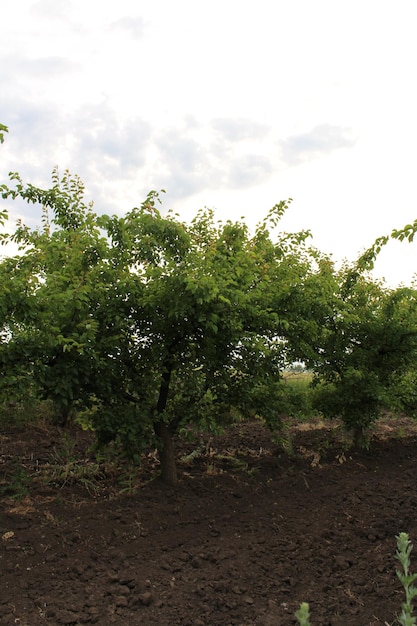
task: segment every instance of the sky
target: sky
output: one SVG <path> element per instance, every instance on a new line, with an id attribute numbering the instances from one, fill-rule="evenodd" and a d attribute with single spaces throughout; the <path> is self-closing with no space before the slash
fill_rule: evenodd
<path id="1" fill-rule="evenodd" d="M 413 0 L 352 0 L 343 3 L 330 0 L 126 0 L 3 0 L 0 46 L 0 122 L 10 128 L 0 152 L 0 182 L 7 182 L 8 171 L 18 171 L 27 183 L 50 187 L 53 166 L 80 175 L 97 212 L 122 214 L 141 204 L 150 190 L 164 190 L 162 210 L 172 209 L 188 221 L 204 206 L 213 209 L 220 220 L 245 218 L 252 227 L 280 200 L 294 199 L 281 223 L 282 231 L 312 230 L 312 244 L 338 261 L 352 261 L 378 237 L 417 219 L 417 92 L 415 75 L 417 3 Z M 417 270 L 417 244 L 391 242 L 380 255 L 374 272 L 390 285 L 409 284 Z M 0 209 L 8 207 L 12 222 L 19 217 L 32 226 L 41 216 L 37 207 L 1 202 Z"/>

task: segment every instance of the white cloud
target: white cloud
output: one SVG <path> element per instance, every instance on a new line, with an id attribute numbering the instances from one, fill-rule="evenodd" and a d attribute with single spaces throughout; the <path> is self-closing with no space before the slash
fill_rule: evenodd
<path id="1" fill-rule="evenodd" d="M 414 30 L 415 3 L 405 0 L 394 7 L 388 2 L 354 0 L 342 7 L 332 0 L 243 3 L 215 0 L 203 6 L 192 0 L 124 0 L 90 3 L 83 0 L 20 0 L 3 7 L 0 46 L 1 122 L 11 127 L 0 155 L 0 183 L 11 169 L 20 171 L 26 180 L 47 186 L 54 164 L 81 175 L 98 211 L 123 212 L 140 203 L 150 189 L 167 188 L 165 205 L 190 216 L 204 204 L 218 209 L 222 217 L 246 215 L 251 223 L 280 199 L 295 198 L 283 224 L 287 229 L 310 228 L 319 248 L 352 258 L 378 236 L 415 219 L 417 212 L 415 185 L 415 146 L 417 142 L 417 94 L 412 79 L 417 48 Z M 398 248 L 392 248 L 389 278 L 409 274 L 413 263 L 399 260 Z M 25 208 L 31 220 L 36 208 Z"/>
<path id="2" fill-rule="evenodd" d="M 245 188 L 251 186 L 255 186 L 263 182 L 270 177 L 270 175 L 273 170 L 273 166 L 270 159 L 260 154 L 248 154 L 231 163 L 230 178 L 231 184 L 236 188 Z"/>
<path id="3" fill-rule="evenodd" d="M 14 56 L 7 58 L 6 56 L 2 72 L 10 77 L 13 76 L 15 82 L 20 83 L 28 80 L 32 81 L 37 80 L 53 80 L 80 68 L 79 64 L 67 58 L 60 56 L 54 56 L 31 58 Z"/>
<path id="4" fill-rule="evenodd" d="M 267 134 L 270 129 L 268 125 L 260 123 L 255 120 L 229 117 L 230 118 L 216 118 L 211 121 L 212 128 L 225 140 L 235 142 L 250 139 L 254 139 L 258 140 Z"/>
<path id="5" fill-rule="evenodd" d="M 129 17 L 125 16 L 115 21 L 110 24 L 110 30 L 120 31 L 122 34 L 126 33 L 130 34 L 133 39 L 142 39 L 144 35 L 145 31 L 145 20 L 140 17 Z"/>
<path id="6" fill-rule="evenodd" d="M 60 2 L 56 0 L 39 0 L 33 3 L 30 9 L 31 16 L 52 19 L 64 20 L 70 18 L 71 10 L 73 7 L 73 3 L 69 0 L 65 2 Z"/>
<path id="7" fill-rule="evenodd" d="M 150 124 L 138 117 L 120 121 L 109 108 L 104 105 L 84 109 L 76 117 L 73 122 L 73 126 L 68 132 L 77 139 L 77 157 L 79 161 L 87 162 L 91 160 L 99 162 L 107 158 L 112 160 L 112 168 L 119 168 L 126 171 L 135 170 L 143 166 L 146 160 L 146 150 L 151 131 Z"/>
<path id="8" fill-rule="evenodd" d="M 330 153 L 341 148 L 346 148 L 354 146 L 354 141 L 350 136 L 349 130 L 329 124 L 320 124 L 307 132 L 291 136 L 279 142 L 283 161 L 289 165 L 295 165 L 301 162 L 319 157 Z"/>

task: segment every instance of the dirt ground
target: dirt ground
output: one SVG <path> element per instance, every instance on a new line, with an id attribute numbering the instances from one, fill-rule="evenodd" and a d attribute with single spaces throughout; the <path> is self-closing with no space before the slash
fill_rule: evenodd
<path id="1" fill-rule="evenodd" d="M 405 420 L 381 424 L 373 437 L 370 452 L 351 452 L 339 430 L 316 422 L 314 430 L 303 424 L 291 429 L 290 439 L 273 443 L 270 432 L 256 421 L 235 426 L 220 437 L 177 443 L 181 479 L 177 489 L 167 488 L 153 478 L 158 465 L 154 451 L 149 451 L 141 471 L 118 467 L 108 457 L 98 461 L 89 453 L 90 435 L 80 430 L 69 433 L 45 425 L 29 426 L 24 432 L 0 431 L 0 572 L 0 624 L 10 626 L 66 625 L 173 626 L 275 626 L 295 624 L 294 612 L 302 601 L 310 602 L 313 626 L 344 626 L 393 625 L 404 596 L 396 576 L 395 535 L 404 530 L 417 543 L 417 433 L 414 425 Z"/>

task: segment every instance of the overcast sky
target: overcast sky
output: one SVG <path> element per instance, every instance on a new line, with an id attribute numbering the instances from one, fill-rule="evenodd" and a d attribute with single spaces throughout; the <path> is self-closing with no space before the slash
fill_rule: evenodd
<path id="1" fill-rule="evenodd" d="M 244 217 L 253 225 L 276 203 L 290 197 L 294 200 L 281 225 L 284 230 L 312 229 L 314 245 L 338 259 L 353 260 L 378 237 L 417 219 L 417 93 L 415 64 L 417 59 L 417 3 L 413 0 L 352 0 L 340 3 L 334 0 L 152 0 L 3 0 L 1 7 L 0 70 L 0 122 L 9 126 L 9 134 L 0 149 L 0 183 L 6 180 L 8 171 L 19 171 L 27 182 L 49 187 L 53 166 L 81 175 L 97 212 L 123 213 L 140 204 L 151 189 L 166 189 L 163 207 L 174 209 L 188 220 L 204 205 L 214 209 L 219 219 Z M 392 284 L 410 281 L 417 268 L 417 245 L 390 243 L 377 264 L 377 274 Z M 34 207 L 25 207 L 24 218 L 30 221 L 38 215 Z M 11 206 L 13 218 L 21 214 L 23 209 Z"/>

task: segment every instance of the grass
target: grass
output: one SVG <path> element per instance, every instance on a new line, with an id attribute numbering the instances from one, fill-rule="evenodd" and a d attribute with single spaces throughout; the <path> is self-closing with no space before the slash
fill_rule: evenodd
<path id="1" fill-rule="evenodd" d="M 67 485 L 78 485 L 84 488 L 91 493 L 96 493 L 99 491 L 98 482 L 103 476 L 100 463 L 87 459 L 78 457 L 75 447 L 75 441 L 66 433 L 64 433 L 59 449 L 55 448 L 49 460 L 44 469 L 43 479 L 45 483 L 63 488 Z"/>
<path id="2" fill-rule="evenodd" d="M 286 371 L 283 375 L 283 380 L 288 383 L 299 389 L 308 390 L 313 378 L 313 373 L 306 371 L 299 372 L 295 371 Z"/>

